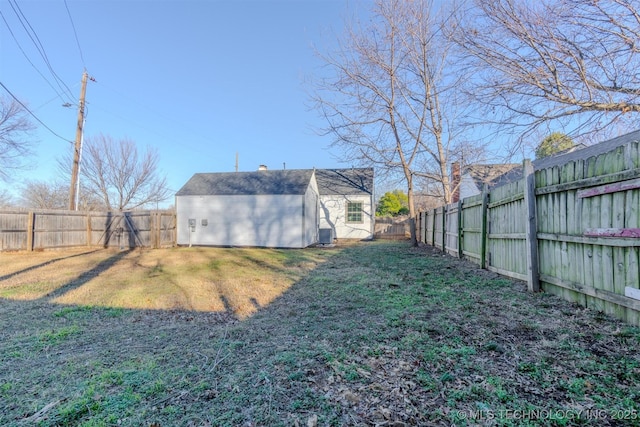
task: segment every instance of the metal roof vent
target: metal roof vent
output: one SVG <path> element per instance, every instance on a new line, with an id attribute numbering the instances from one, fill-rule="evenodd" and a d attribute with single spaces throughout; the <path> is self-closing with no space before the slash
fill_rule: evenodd
<path id="1" fill-rule="evenodd" d="M 262 164 L 260 166 L 259 164 L 258 171 L 264 171 L 268 170 L 268 167 L 266 165 Z"/>

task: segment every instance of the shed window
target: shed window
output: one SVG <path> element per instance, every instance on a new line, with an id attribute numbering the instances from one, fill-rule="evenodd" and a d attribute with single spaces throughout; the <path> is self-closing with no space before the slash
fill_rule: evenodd
<path id="1" fill-rule="evenodd" d="M 362 202 L 347 202 L 347 223 L 363 223 Z"/>

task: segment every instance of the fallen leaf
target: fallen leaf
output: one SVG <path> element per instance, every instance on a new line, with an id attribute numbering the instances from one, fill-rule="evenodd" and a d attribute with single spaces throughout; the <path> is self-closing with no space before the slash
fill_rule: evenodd
<path id="1" fill-rule="evenodd" d="M 353 404 L 360 402 L 360 397 L 353 393 L 349 391 L 346 391 L 343 396 L 347 401 Z"/>
<path id="2" fill-rule="evenodd" d="M 314 414 L 308 418 L 307 423 L 307 427 L 316 427 L 318 422 L 318 416 L 315 414 Z"/>
<path id="3" fill-rule="evenodd" d="M 380 407 L 380 412 L 386 420 L 390 419 L 391 413 L 390 409 L 384 407 Z"/>

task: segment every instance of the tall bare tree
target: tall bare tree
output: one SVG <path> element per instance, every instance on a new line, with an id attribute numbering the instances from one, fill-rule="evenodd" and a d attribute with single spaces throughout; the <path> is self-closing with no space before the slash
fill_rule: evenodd
<path id="1" fill-rule="evenodd" d="M 617 122 L 619 128 L 637 127 L 640 107 L 640 4 L 635 0 L 472 0 L 470 7 L 459 14 L 458 25 L 452 26 L 454 37 L 476 72 L 470 91 L 488 108 L 482 118 L 483 122 L 512 127 L 517 135 L 532 136 L 537 133 L 558 129 L 575 136 L 588 134 L 614 128 L 608 125 Z"/>
<path id="2" fill-rule="evenodd" d="M 42 209 L 57 209 L 64 210 L 68 209 L 69 184 L 58 181 L 42 180 L 29 180 L 22 187 L 20 195 L 20 205 L 27 208 Z M 81 187 L 78 209 L 85 211 L 106 209 L 93 191 L 89 191 L 83 184 Z"/>
<path id="3" fill-rule="evenodd" d="M 446 24 L 446 17 L 436 12 L 432 1 L 379 0 L 374 7 L 372 23 L 368 26 L 354 25 L 343 39 L 337 53 L 320 55 L 332 74 L 315 82 L 314 103 L 328 124 L 323 131 L 334 138 L 333 145 L 342 149 L 346 160 L 376 166 L 378 171 L 401 175 L 406 184 L 410 218 L 416 215 L 414 196 L 416 178 L 421 177 L 438 184 L 444 202 L 449 203 L 452 197 L 449 175 L 449 166 L 453 152 L 459 148 L 460 129 L 455 125 L 460 111 L 456 89 L 462 76 L 459 72 L 454 73 L 450 61 L 450 49 L 452 45 L 441 30 L 441 26 Z"/>
<path id="4" fill-rule="evenodd" d="M 16 100 L 4 97 L 0 97 L 0 179 L 7 181 L 11 172 L 24 167 L 24 162 L 28 154 L 30 154 L 34 142 L 29 137 L 31 131 L 35 128 L 28 118 L 24 109 Z"/>
<path id="5" fill-rule="evenodd" d="M 134 142 L 128 139 L 117 140 L 102 134 L 96 137 L 87 138 L 84 144 L 81 163 L 81 177 L 82 185 L 95 194 L 101 199 L 106 209 L 119 211 L 133 209 L 152 205 L 167 199 L 169 195 L 165 177 L 159 176 L 157 151 L 148 149 L 140 155 Z M 63 164 L 68 165 L 70 161 Z"/>

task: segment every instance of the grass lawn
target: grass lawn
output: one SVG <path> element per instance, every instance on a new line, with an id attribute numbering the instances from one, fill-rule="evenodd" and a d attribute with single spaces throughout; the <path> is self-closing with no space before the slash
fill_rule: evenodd
<path id="1" fill-rule="evenodd" d="M 269 426 L 378 425 L 465 426 L 582 425 L 613 426 L 640 425 L 640 331 L 595 311 L 583 309 L 547 294 L 528 294 L 523 283 L 508 280 L 427 248 L 412 248 L 405 242 L 371 242 L 343 248 L 292 250 L 191 248 L 123 252 L 83 250 L 0 254 L 0 425 L 27 426 Z"/>

